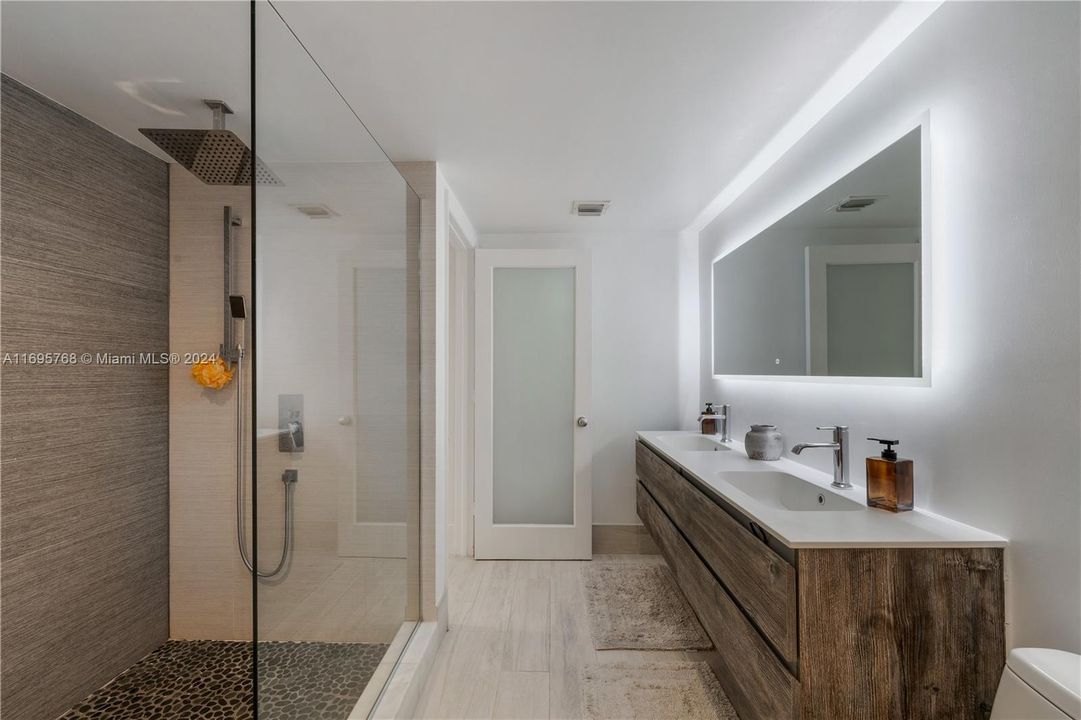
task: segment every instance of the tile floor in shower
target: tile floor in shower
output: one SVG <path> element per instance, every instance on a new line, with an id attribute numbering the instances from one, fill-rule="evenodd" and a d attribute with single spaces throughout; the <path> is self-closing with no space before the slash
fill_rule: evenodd
<path id="1" fill-rule="evenodd" d="M 190 720 L 244 720 L 252 718 L 251 644 L 246 642 L 216 641 L 169 641 L 61 716 L 60 720 Z M 264 642 L 259 645 L 260 720 L 346 720 L 389 645 L 383 644 L 301 642 Z"/>

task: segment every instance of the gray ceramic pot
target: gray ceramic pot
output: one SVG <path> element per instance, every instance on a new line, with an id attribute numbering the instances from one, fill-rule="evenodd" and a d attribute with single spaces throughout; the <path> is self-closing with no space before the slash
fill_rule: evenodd
<path id="1" fill-rule="evenodd" d="M 779 430 L 773 425 L 751 425 L 751 430 L 745 435 L 745 449 L 749 458 L 756 460 L 779 460 L 783 451 L 783 438 Z"/>

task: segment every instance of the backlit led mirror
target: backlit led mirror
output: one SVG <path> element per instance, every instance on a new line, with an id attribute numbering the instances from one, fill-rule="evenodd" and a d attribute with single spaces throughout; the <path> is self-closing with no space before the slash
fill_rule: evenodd
<path id="1" fill-rule="evenodd" d="M 926 262 L 928 257 L 923 219 L 925 126 L 917 127 L 756 236 L 712 263 L 713 375 L 814 376 L 862 378 L 920 378 L 924 376 L 927 318 L 922 288 L 927 281 Z"/>

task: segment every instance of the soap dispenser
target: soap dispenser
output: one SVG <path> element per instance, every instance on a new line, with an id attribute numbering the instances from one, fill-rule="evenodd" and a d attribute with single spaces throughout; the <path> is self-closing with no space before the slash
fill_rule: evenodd
<path id="1" fill-rule="evenodd" d="M 876 438 L 867 438 L 886 446 L 879 457 L 867 457 L 866 462 L 866 486 L 868 506 L 895 512 L 911 510 L 913 506 L 913 486 L 914 482 L 913 461 L 909 459 L 899 458 L 893 448 L 900 441 Z"/>
<path id="2" fill-rule="evenodd" d="M 704 409 L 699 417 L 701 434 L 706 435 L 713 435 L 717 434 L 717 422 L 716 411 L 714 410 L 712 402 L 707 402 Z"/>

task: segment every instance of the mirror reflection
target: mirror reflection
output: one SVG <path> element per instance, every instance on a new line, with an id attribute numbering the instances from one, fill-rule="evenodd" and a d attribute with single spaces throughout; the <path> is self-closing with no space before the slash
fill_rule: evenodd
<path id="1" fill-rule="evenodd" d="M 713 263 L 713 374 L 718 375 L 798 375 L 860 377 L 914 378 L 922 376 L 921 217 L 921 128 L 916 128 L 764 231 Z"/>

